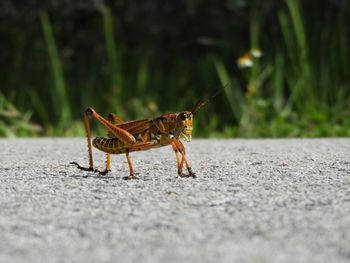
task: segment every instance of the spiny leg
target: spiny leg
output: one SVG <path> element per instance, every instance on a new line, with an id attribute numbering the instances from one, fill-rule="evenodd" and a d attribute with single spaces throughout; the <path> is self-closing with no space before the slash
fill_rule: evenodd
<path id="1" fill-rule="evenodd" d="M 88 108 L 87 111 L 89 111 L 92 116 L 104 126 L 108 131 L 110 135 L 116 137 L 126 145 L 130 145 L 130 146 L 136 143 L 136 140 L 134 136 L 127 131 L 121 128 L 120 128 L 98 114 L 91 108 Z"/>
<path id="2" fill-rule="evenodd" d="M 95 171 L 99 172 L 100 175 L 104 175 L 111 171 L 110 162 L 110 153 L 106 153 L 106 157 L 105 166 L 106 164 L 105 170 L 102 171 L 98 171 L 96 168 Z M 118 124 L 122 123 L 122 120 L 115 115 L 116 114 L 110 113 L 108 116 L 109 121 L 111 122 L 113 121 Z"/>
<path id="3" fill-rule="evenodd" d="M 78 169 L 85 171 L 93 171 L 93 168 L 80 166 L 77 162 L 73 161 L 69 163 L 75 165 L 76 165 Z"/>
<path id="4" fill-rule="evenodd" d="M 135 178 L 134 173 L 131 161 L 129 154 L 129 149 L 127 149 L 126 152 L 126 156 L 129 168 L 130 174 L 131 175 L 123 177 L 123 179 L 127 180 L 132 179 L 136 179 L 136 176 Z"/>
<path id="5" fill-rule="evenodd" d="M 106 166 L 105 170 L 94 169 L 93 166 L 92 148 L 91 143 L 91 136 L 90 119 L 89 117 L 94 114 L 93 109 L 89 108 L 85 110 L 84 115 L 84 121 L 86 129 L 87 136 L 88 150 L 89 163 L 89 167 L 85 167 L 81 166 L 76 162 L 71 162 L 71 164 L 75 164 L 80 170 L 89 171 L 93 171 L 103 175 L 107 174 L 110 170 L 110 155 L 108 152 L 106 155 Z"/>
<path id="6" fill-rule="evenodd" d="M 179 176 L 184 177 L 191 177 L 195 178 L 196 177 L 194 172 L 192 170 L 187 161 L 185 149 L 181 141 L 174 139 L 172 143 L 174 150 L 174 146 L 175 144 L 175 148 L 181 153 L 181 162 L 179 162 L 179 159 L 177 155 L 177 151 L 175 151 L 177 158 L 178 166 L 178 170 Z M 183 174 L 182 173 L 182 169 L 184 162 L 189 173 L 187 175 Z"/>
<path id="7" fill-rule="evenodd" d="M 186 157 L 184 153 L 182 156 L 182 157 L 184 161 L 189 174 L 187 175 L 183 175 L 186 177 L 191 177 L 196 178 L 196 177 L 195 173 L 194 173 L 189 165 Z"/>
<path id="8" fill-rule="evenodd" d="M 182 175 L 186 177 L 191 177 L 195 178 L 196 177 L 194 172 L 192 170 L 189 164 L 188 163 L 186 156 L 186 153 L 185 148 L 181 141 L 177 140 L 175 140 L 175 144 L 176 143 L 179 150 L 182 155 L 182 159 L 181 162 L 183 166 L 183 161 L 185 164 L 189 174 L 187 175 Z"/>
<path id="9" fill-rule="evenodd" d="M 88 150 L 89 162 L 89 166 L 88 168 L 80 166 L 77 162 L 71 162 L 71 164 L 75 164 L 79 169 L 87 171 L 93 171 L 101 173 L 99 174 L 104 174 L 108 172 L 107 164 L 110 165 L 110 158 L 111 157 L 107 156 L 106 164 L 106 168 L 104 171 L 100 171 L 97 169 L 94 170 L 93 166 L 92 151 L 91 141 L 90 120 L 90 116 L 94 117 L 98 121 L 105 126 L 109 133 L 114 136 L 127 145 L 131 145 L 135 144 L 136 140 L 133 135 L 125 130 L 118 127 L 102 117 L 98 114 L 91 108 L 86 108 L 84 115 L 84 120 L 86 128 L 87 134 Z M 122 121 L 114 115 L 111 115 L 111 118 L 116 121 Z"/>
<path id="10" fill-rule="evenodd" d="M 175 153 L 177 163 L 178 173 L 179 176 L 182 176 L 183 159 L 182 157 L 181 162 L 180 162 L 179 158 L 179 153 L 178 155 L 179 150 L 176 145 L 175 142 L 170 143 L 172 144 L 172 147 Z"/>
<path id="11" fill-rule="evenodd" d="M 110 170 L 111 166 L 110 165 L 110 153 L 106 153 L 106 170 Z"/>
<path id="12" fill-rule="evenodd" d="M 148 149 L 153 147 L 152 146 L 157 143 L 153 141 L 149 142 L 143 142 L 137 143 L 131 146 L 127 149 L 126 150 L 126 157 L 127 159 L 130 172 L 130 176 L 122 177 L 127 180 L 130 179 L 136 179 L 138 178 L 134 176 L 134 173 L 131 161 L 129 154 L 130 152 Z"/>
<path id="13" fill-rule="evenodd" d="M 119 117 L 118 118 L 115 114 L 111 113 L 108 115 L 108 119 L 112 122 L 113 121 L 118 124 L 124 123 L 123 122 Z"/>
<path id="14" fill-rule="evenodd" d="M 95 169 L 94 171 L 99 173 L 101 175 L 105 175 L 109 172 L 111 171 L 110 166 L 110 153 L 106 153 L 105 169 L 101 171 L 102 170 Z"/>
<path id="15" fill-rule="evenodd" d="M 93 171 L 93 162 L 92 153 L 91 138 L 90 121 L 89 116 L 91 115 L 91 111 L 89 107 L 84 113 L 84 120 L 86 131 L 87 136 L 88 152 L 89 163 L 89 167 L 85 167 L 81 166 L 76 162 L 70 162 L 70 164 L 73 164 L 77 166 L 80 170 L 89 171 Z"/>

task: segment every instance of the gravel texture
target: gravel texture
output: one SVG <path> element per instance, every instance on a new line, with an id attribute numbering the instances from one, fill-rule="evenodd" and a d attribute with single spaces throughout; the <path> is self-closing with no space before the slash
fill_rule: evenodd
<path id="1" fill-rule="evenodd" d="M 87 165 L 86 139 L 49 139 L 0 139 L 0 262 L 213 262 L 350 262 L 350 139 L 211 140 L 195 140 L 186 144 L 189 161 L 198 178 L 178 178 L 175 157 L 170 147 L 130 154 L 138 179 L 125 181 L 121 178 L 129 174 L 125 155 L 112 156 L 112 172 L 106 176 L 100 176 L 90 172 L 83 172 L 68 163 L 72 160 Z M 95 164 L 103 168 L 104 154 L 94 149 Z"/>

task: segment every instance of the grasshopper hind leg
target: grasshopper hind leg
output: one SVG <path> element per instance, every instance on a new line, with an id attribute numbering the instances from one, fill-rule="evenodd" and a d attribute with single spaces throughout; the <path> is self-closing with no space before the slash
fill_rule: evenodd
<path id="1" fill-rule="evenodd" d="M 85 171 L 92 171 L 99 174 L 100 175 L 105 175 L 109 172 L 112 170 L 105 168 L 107 169 L 101 170 L 97 169 L 97 168 L 95 169 L 91 167 L 85 167 L 81 166 L 76 162 L 70 162 L 70 164 L 76 165 L 78 169 Z"/>
<path id="2" fill-rule="evenodd" d="M 84 167 L 79 165 L 78 163 L 73 161 L 74 162 L 70 162 L 70 164 L 76 165 L 78 169 L 85 171 L 93 171 L 94 170 L 93 167 Z"/>
<path id="3" fill-rule="evenodd" d="M 106 153 L 106 160 L 105 162 L 106 166 L 104 170 L 95 169 L 92 167 L 84 167 L 80 165 L 76 162 L 70 162 L 70 164 L 76 165 L 78 169 L 85 171 L 93 171 L 99 174 L 100 175 L 105 175 L 109 172 L 111 171 L 110 166 L 110 154 L 108 153 Z"/>

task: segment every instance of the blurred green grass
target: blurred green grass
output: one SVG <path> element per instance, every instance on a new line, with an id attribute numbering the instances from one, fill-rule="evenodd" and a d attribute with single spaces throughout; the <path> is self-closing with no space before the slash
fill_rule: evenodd
<path id="1" fill-rule="evenodd" d="M 91 29 L 98 33 L 84 38 L 84 53 L 79 52 L 79 46 L 67 45 L 62 39 L 79 38 L 79 35 L 66 35 L 65 30 L 72 31 L 74 21 L 55 22 L 45 10 L 38 15 L 36 31 L 41 37 L 34 55 L 35 61 L 29 61 L 32 36 L 20 30 L 1 27 L 1 32 L 11 35 L 13 50 L 8 67 L 3 69 L 7 73 L 2 79 L 4 90 L 1 98 L 10 105 L 16 105 L 16 112 L 23 112 L 22 117 L 13 122 L 8 116 L 4 117 L 5 107 L 0 105 L 0 136 L 29 136 L 38 135 L 61 136 L 82 136 L 85 132 L 82 119 L 82 113 L 86 107 L 91 106 L 104 116 L 113 111 L 124 120 L 156 116 L 163 113 L 189 109 L 199 100 L 220 87 L 227 86 L 222 94 L 197 114 L 193 135 L 201 137 L 290 137 L 350 136 L 350 73 L 348 12 L 341 5 L 328 10 L 326 4 L 319 8 L 324 14 L 325 20 L 315 20 L 313 15 L 305 14 L 303 2 L 296 0 L 287 0 L 273 6 L 272 16 L 268 16 L 257 2 L 252 2 L 239 12 L 246 12 L 246 32 L 244 37 L 230 36 L 226 32 L 234 34 L 224 20 L 220 21 L 224 37 L 197 38 L 194 50 L 204 47 L 197 58 L 189 53 L 180 55 L 177 51 L 185 40 L 179 39 L 171 53 L 158 46 L 160 42 L 156 39 L 145 45 L 126 42 L 123 38 L 121 20 L 114 7 L 101 6 Z M 253 67 L 241 68 L 236 65 L 239 56 L 255 47 L 263 51 L 262 58 L 252 58 Z M 42 129 L 30 128 L 29 115 Z M 98 133 L 103 133 L 102 127 L 94 126 Z"/>

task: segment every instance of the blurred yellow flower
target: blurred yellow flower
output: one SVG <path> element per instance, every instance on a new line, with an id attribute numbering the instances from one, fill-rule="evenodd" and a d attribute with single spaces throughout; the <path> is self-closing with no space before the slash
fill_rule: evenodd
<path id="1" fill-rule="evenodd" d="M 252 57 L 250 53 L 246 53 L 244 54 L 240 57 L 238 59 L 237 63 L 239 68 L 244 68 L 251 67 L 253 66 L 253 62 Z"/>
<path id="2" fill-rule="evenodd" d="M 261 50 L 256 48 L 255 48 L 253 49 L 252 49 L 248 52 L 243 54 L 243 55 L 238 58 L 237 63 L 239 68 L 245 68 L 252 67 L 254 63 L 253 60 L 255 58 L 259 58 L 263 55 Z"/>

